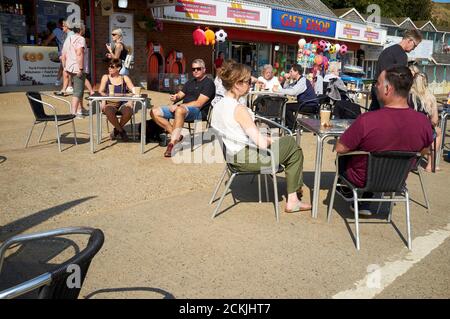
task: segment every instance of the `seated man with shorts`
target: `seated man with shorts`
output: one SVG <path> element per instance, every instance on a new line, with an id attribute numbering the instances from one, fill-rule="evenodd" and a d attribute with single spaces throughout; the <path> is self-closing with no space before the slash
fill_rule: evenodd
<path id="1" fill-rule="evenodd" d="M 174 104 L 169 106 L 165 106 L 152 108 L 150 114 L 154 121 L 167 132 L 171 135 L 170 141 L 164 154 L 165 157 L 171 157 L 175 144 L 181 142 L 183 138 L 181 131 L 185 121 L 202 120 L 202 113 L 207 111 L 211 102 L 215 95 L 215 86 L 213 81 L 206 76 L 205 62 L 200 59 L 195 59 L 192 64 L 193 79 L 186 82 L 182 90 L 175 94 L 170 96 L 170 99 Z M 175 103 L 182 100 L 184 101 L 180 105 Z M 168 121 L 174 119 L 173 125 Z"/>

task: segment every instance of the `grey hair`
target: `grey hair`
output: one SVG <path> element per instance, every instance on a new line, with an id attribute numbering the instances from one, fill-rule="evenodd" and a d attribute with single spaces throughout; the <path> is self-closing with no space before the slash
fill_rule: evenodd
<path id="1" fill-rule="evenodd" d="M 265 72 L 267 70 L 273 71 L 273 66 L 270 64 L 265 64 L 262 69 L 262 72 Z"/>
<path id="2" fill-rule="evenodd" d="M 202 68 L 206 68 L 206 65 L 203 59 L 196 59 L 194 60 L 193 60 L 192 64 L 196 64 L 201 66 Z"/>

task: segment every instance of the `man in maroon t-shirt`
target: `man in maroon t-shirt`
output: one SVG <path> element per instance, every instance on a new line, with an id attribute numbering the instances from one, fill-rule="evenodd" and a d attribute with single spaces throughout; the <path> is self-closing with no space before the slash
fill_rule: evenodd
<path id="1" fill-rule="evenodd" d="M 408 107 L 407 98 L 414 79 L 409 69 L 403 66 L 395 66 L 383 71 L 378 78 L 376 85 L 378 99 L 383 102 L 385 108 L 372 112 L 367 112 L 358 117 L 356 121 L 346 130 L 337 143 L 336 151 L 341 154 L 353 151 L 377 152 L 382 151 L 410 151 L 427 153 L 433 140 L 433 134 L 430 121 L 426 116 Z M 345 175 L 356 187 L 364 187 L 366 181 L 367 161 L 367 156 L 361 155 L 350 158 L 346 166 Z M 365 202 L 361 207 L 360 215 L 372 215 Z M 373 194 L 364 194 L 363 197 L 368 198 Z"/>

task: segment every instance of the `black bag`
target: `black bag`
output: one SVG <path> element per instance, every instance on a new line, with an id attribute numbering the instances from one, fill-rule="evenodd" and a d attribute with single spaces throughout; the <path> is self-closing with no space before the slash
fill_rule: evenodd
<path id="1" fill-rule="evenodd" d="M 333 109 L 333 112 L 334 118 L 339 119 L 356 119 L 361 113 L 360 105 L 352 102 L 349 100 L 340 100 L 342 101 L 337 101 Z"/>
<path id="2" fill-rule="evenodd" d="M 160 134 L 164 133 L 164 129 L 162 128 L 158 125 L 151 119 L 146 121 L 146 144 L 150 142 L 159 142 L 161 141 Z M 141 123 L 139 123 L 138 126 L 138 130 L 139 136 L 141 133 Z"/>

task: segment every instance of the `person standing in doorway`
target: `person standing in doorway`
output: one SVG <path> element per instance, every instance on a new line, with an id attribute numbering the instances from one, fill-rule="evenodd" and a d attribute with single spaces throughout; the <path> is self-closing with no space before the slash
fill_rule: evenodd
<path id="1" fill-rule="evenodd" d="M 408 30 L 405 31 L 401 42 L 397 44 L 391 46 L 385 49 L 380 55 L 378 59 L 377 64 L 376 70 L 375 79 L 378 79 L 379 75 L 385 70 L 393 66 L 407 66 L 408 62 L 408 58 L 406 53 L 408 53 L 412 51 L 419 45 L 422 40 L 422 36 L 420 32 L 416 30 Z M 373 83 L 371 91 L 371 99 L 372 101 L 368 111 L 373 111 L 381 108 L 380 102 L 377 98 L 376 87 Z"/>

